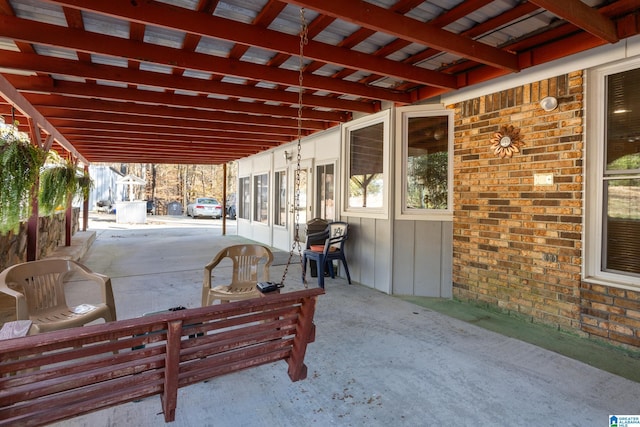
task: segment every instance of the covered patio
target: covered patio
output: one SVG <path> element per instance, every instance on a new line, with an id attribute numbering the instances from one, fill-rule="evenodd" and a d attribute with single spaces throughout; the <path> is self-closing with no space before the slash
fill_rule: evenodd
<path id="1" fill-rule="evenodd" d="M 98 0 L 0 0 L 0 115 L 29 135 L 32 143 L 84 165 L 101 162 L 219 164 L 279 150 L 306 137 L 320 137 L 350 121 L 405 106 L 440 103 L 440 97 L 553 63 L 600 47 L 623 46 L 640 33 L 638 1 L 622 0 L 439 1 L 213 0 L 102 1 Z M 329 280 L 316 312 L 317 337 L 306 355 L 308 379 L 292 384 L 283 366 L 267 365 L 180 389 L 176 426 L 418 425 L 445 424 L 480 425 L 603 425 L 611 414 L 640 414 L 638 374 L 612 373 L 521 340 L 481 329 L 482 315 L 464 321 L 361 285 Z M 208 223 L 167 225 L 161 217 L 135 228 L 89 218 L 85 201 L 84 228 L 95 231 L 96 241 L 81 246 L 80 260 L 92 269 L 112 277 L 119 319 L 130 319 L 175 306 L 198 307 L 203 267 L 221 247 L 247 239 L 222 233 Z M 59 426 L 163 425 L 159 398 L 152 397 L 61 422 Z M 31 217 L 28 236 L 28 260 L 36 258 L 37 227 Z M 537 100 L 506 95 L 492 100 L 496 104 L 537 104 Z M 290 268 L 285 291 L 301 288 L 299 265 Z M 570 310 L 572 326 L 579 324 L 578 303 L 588 300 L 576 291 Z M 473 111 L 488 100 L 452 103 L 446 108 Z M 404 240 L 393 241 L 391 234 L 380 243 L 370 241 L 368 247 L 392 250 Z M 629 344 L 637 347 L 637 312 L 630 312 Z M 279 253 L 271 278 L 279 280 L 287 253 Z M 630 372 L 638 372 L 637 359 L 622 358 Z M 629 290 L 630 310 L 637 306 L 637 293 Z M 379 283 L 402 282 L 395 277 L 380 276 Z M 374 235 L 370 221 L 359 236 Z M 481 243 L 482 249 L 498 253 L 500 248 Z M 418 277 L 423 271 L 416 267 L 405 269 Z M 571 267 L 579 279 L 580 259 Z M 583 243 L 578 230 L 568 238 Z M 70 240 L 61 253 L 74 253 Z M 471 162 L 476 154 L 463 152 L 463 157 Z M 388 273 L 386 258 L 377 267 Z M 543 225 L 558 221 L 541 217 Z M 580 118 L 584 106 L 574 108 Z M 494 200 L 502 194 L 486 192 Z M 544 262 L 555 259 L 551 250 Z M 457 206 L 464 214 L 469 204 Z M 362 271 L 374 271 L 363 263 Z"/>
<path id="2" fill-rule="evenodd" d="M 518 339 L 489 331 L 473 323 L 482 323 L 482 318 L 461 320 L 341 279 L 326 281 L 326 294 L 319 298 L 315 319 L 317 328 L 316 341 L 308 346 L 306 360 L 309 372 L 307 380 L 292 383 L 286 373 L 286 363 L 278 362 L 180 389 L 175 426 L 249 426 L 350 425 L 354 426 L 423 425 L 493 425 L 499 421 L 513 426 L 550 425 L 604 425 L 610 414 L 636 414 L 640 412 L 640 382 L 625 378 L 608 372 Z M 235 236 L 222 236 L 218 226 L 181 219 L 157 217 L 150 224 L 124 227 L 104 218 L 91 218 L 91 227 L 97 239 L 90 245 L 60 254 L 80 257 L 83 263 L 112 277 L 119 320 L 181 304 L 189 308 L 199 306 L 202 268 L 219 248 L 245 239 Z M 164 424 L 159 397 L 152 397 L 61 422 L 60 426 L 111 426 L 126 425 L 155 426 Z M 287 277 L 285 291 L 302 288 L 299 265 L 294 262 Z M 271 277 L 279 280 L 288 254 L 277 251 Z M 638 361 L 629 360 L 627 373 L 638 370 Z M 525 330 L 534 326 L 521 321 L 515 328 Z M 589 351 L 577 340 L 573 345 L 577 350 Z M 568 342 L 575 338 L 565 334 L 558 339 Z M 608 348 L 610 359 L 621 357 Z M 554 332 L 550 329 L 547 336 L 552 340 Z"/>

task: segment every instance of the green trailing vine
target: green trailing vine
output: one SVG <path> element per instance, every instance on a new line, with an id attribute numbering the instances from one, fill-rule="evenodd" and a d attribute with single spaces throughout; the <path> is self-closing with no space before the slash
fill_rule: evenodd
<path id="1" fill-rule="evenodd" d="M 68 197 L 73 197 L 77 195 L 81 195 L 87 197 L 92 186 L 92 182 L 88 174 L 78 175 L 76 166 L 70 162 L 65 163 L 45 168 L 40 175 L 39 209 L 44 216 L 53 214 L 59 208 L 66 208 Z"/>
<path id="2" fill-rule="evenodd" d="M 90 195 L 90 192 L 93 187 L 93 182 L 88 172 L 84 172 L 81 176 L 78 177 L 78 191 L 84 199 L 88 199 Z"/>
<path id="3" fill-rule="evenodd" d="M 0 234 L 6 234 L 11 231 L 17 232 L 21 221 L 29 217 L 31 213 L 30 192 L 37 181 L 40 169 L 44 162 L 46 156 L 44 150 L 31 144 L 28 139 L 24 139 L 15 131 L 4 125 L 0 133 Z"/>

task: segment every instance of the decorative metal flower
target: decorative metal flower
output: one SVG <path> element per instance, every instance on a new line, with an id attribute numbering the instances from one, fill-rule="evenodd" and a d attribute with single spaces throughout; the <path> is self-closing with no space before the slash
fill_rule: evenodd
<path id="1" fill-rule="evenodd" d="M 491 148 L 498 157 L 503 158 L 507 157 L 511 158 L 514 153 L 520 153 L 520 147 L 524 145 L 520 135 L 520 129 L 510 125 L 508 126 L 503 126 L 497 134 L 496 132 L 491 140 Z"/>

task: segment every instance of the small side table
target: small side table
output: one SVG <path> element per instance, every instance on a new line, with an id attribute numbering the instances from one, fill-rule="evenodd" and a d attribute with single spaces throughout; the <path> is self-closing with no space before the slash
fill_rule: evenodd
<path id="1" fill-rule="evenodd" d="M 5 322 L 0 331 L 0 340 L 3 340 L 17 338 L 27 336 L 31 330 L 32 322 L 31 320 L 19 320 L 17 321 Z"/>

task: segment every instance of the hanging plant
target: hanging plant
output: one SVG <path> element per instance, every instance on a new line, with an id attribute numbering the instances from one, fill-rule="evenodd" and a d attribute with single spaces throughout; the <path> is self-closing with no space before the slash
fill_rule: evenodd
<path id="1" fill-rule="evenodd" d="M 88 174 L 78 175 L 76 166 L 70 162 L 64 163 L 51 167 L 47 167 L 41 172 L 40 180 L 39 207 L 43 215 L 49 215 L 55 212 L 59 208 L 63 209 L 67 206 L 68 197 L 73 197 L 77 195 L 81 195 L 88 197 L 92 182 Z"/>
<path id="2" fill-rule="evenodd" d="M 85 199 L 89 199 L 90 191 L 93 187 L 93 182 L 88 172 L 84 172 L 82 175 L 77 177 L 77 188 L 78 186 L 77 192 Z"/>
<path id="3" fill-rule="evenodd" d="M 5 234 L 11 231 L 17 232 L 20 222 L 29 217 L 31 213 L 30 192 L 37 180 L 40 169 L 44 162 L 45 156 L 45 151 L 31 144 L 25 134 L 17 132 L 17 122 L 13 125 L 0 125 L 0 234 Z"/>

